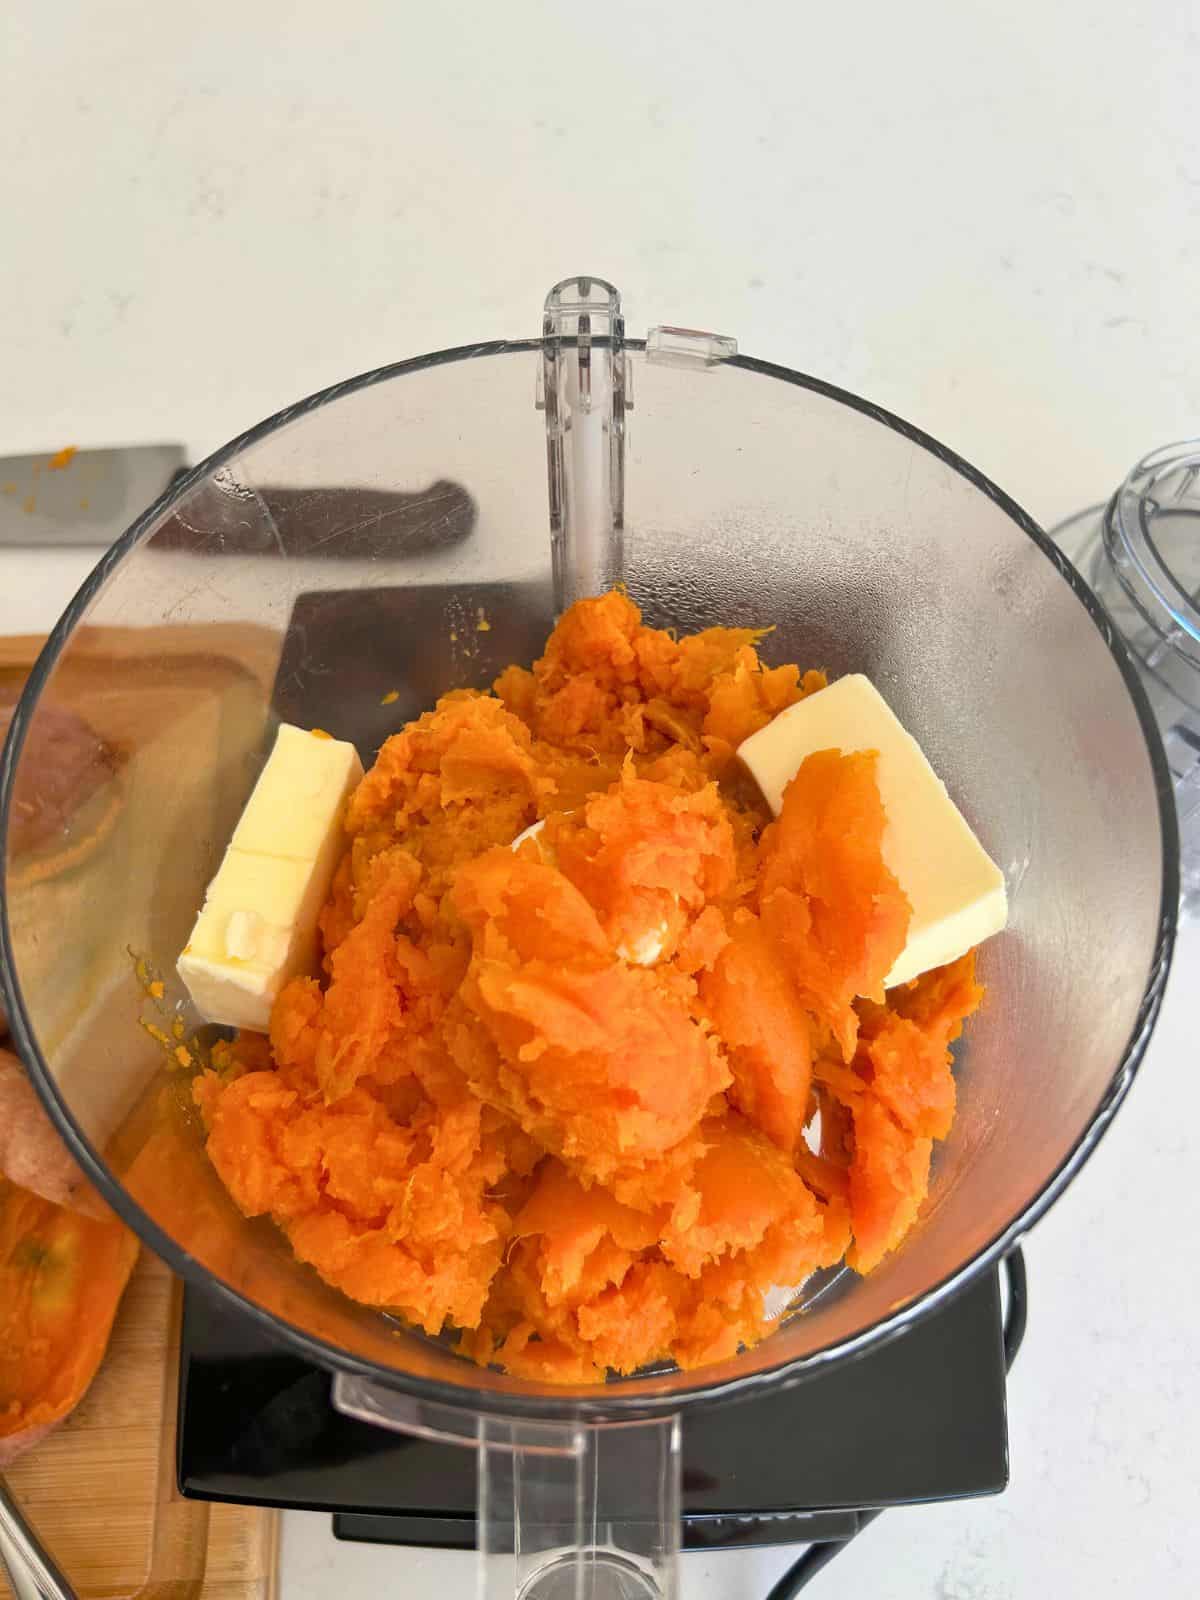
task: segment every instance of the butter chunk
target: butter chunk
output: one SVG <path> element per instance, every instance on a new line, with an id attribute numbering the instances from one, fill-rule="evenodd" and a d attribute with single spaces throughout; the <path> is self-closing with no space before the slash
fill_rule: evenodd
<path id="1" fill-rule="evenodd" d="M 785 788 L 809 754 L 834 748 L 848 754 L 866 750 L 878 751 L 877 778 L 886 815 L 883 857 L 913 906 L 907 943 L 885 981 L 889 988 L 953 960 L 1003 928 L 1008 918 L 1004 875 L 987 854 L 918 746 L 865 675 L 845 676 L 779 714 L 738 748 L 738 756 L 757 783 L 775 816 L 781 810 Z"/>
<path id="2" fill-rule="evenodd" d="M 363 774 L 354 746 L 283 724 L 210 888 L 177 968 L 199 1010 L 212 1022 L 266 1032 L 275 998 L 290 978 L 315 972 L 317 955 L 317 923 L 343 846 L 342 815 L 346 799 Z"/>
<path id="3" fill-rule="evenodd" d="M 339 840 L 342 807 L 348 793 L 362 777 L 362 766 L 353 744 L 318 735 L 288 724 L 280 724 L 272 751 L 230 840 L 230 847 L 244 852 L 314 862 L 330 844 Z"/>

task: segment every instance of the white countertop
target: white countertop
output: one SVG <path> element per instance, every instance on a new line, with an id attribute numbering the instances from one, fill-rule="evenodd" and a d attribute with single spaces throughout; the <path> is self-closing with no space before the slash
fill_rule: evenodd
<path id="1" fill-rule="evenodd" d="M 537 331 L 542 294 L 554 279 L 586 269 L 622 287 L 631 332 L 667 321 L 736 334 L 742 349 L 813 372 L 875 398 L 956 447 L 1048 524 L 1106 493 L 1143 450 L 1200 429 L 1195 290 L 1200 279 L 1200 21 L 1186 0 L 1098 8 L 1081 0 L 911 0 L 905 7 L 614 3 L 582 10 L 523 0 L 496 7 L 208 3 L 202 14 L 113 0 L 104 7 L 15 0 L 9 11 L 0 114 L 4 275 L 0 306 L 0 452 L 178 438 L 196 458 L 281 404 L 355 371 L 450 343 Z M 813 1593 L 890 1600 L 1074 1600 L 1193 1593 L 1194 1446 L 1200 1415 L 1191 1330 L 1200 1313 L 1193 1261 L 1198 1214 L 1193 1132 L 1200 1110 L 1191 1004 L 1200 974 L 1200 932 L 1184 937 L 1162 1022 L 1139 1083 L 1095 1159 L 1028 1244 L 1032 1322 L 1011 1389 L 1012 1487 L 995 1501 L 889 1513 L 816 1583 Z M 283 1600 L 388 1593 L 453 1600 L 473 1593 L 469 1557 L 335 1545 L 325 1517 L 286 1517 Z M 45 627 L 83 573 L 77 556 L 0 567 L 0 632 Z M 684 1595 L 759 1597 L 788 1558 L 781 1553 L 684 1558 Z"/>

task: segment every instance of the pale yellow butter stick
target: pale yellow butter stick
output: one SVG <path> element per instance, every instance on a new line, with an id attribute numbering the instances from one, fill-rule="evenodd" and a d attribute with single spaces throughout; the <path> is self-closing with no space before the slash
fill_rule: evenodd
<path id="1" fill-rule="evenodd" d="M 1004 874 L 987 854 L 918 745 L 865 675 L 853 674 L 840 679 L 784 711 L 740 746 L 737 754 L 759 786 L 775 816 L 782 807 L 784 789 L 807 756 L 821 750 L 838 749 L 848 754 L 867 749 L 878 751 L 877 778 L 886 815 L 883 856 L 911 903 L 912 915 L 907 943 L 885 981 L 889 988 L 957 958 L 1004 927 L 1008 918 Z"/>
<path id="2" fill-rule="evenodd" d="M 282 723 L 271 753 L 240 819 L 177 966 L 197 1008 L 209 1021 L 266 1032 L 275 998 L 290 978 L 315 971 L 318 917 L 344 844 L 342 817 L 348 795 L 362 777 L 362 766 L 353 745 Z"/>

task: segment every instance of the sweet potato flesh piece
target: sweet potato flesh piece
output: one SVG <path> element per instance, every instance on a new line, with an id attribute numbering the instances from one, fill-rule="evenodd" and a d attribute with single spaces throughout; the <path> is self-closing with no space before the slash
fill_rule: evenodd
<path id="1" fill-rule="evenodd" d="M 84 1395 L 103 1357 L 117 1307 L 137 1256 L 137 1240 L 116 1218 L 102 1220 L 70 1211 L 0 1178 L 0 1463 L 7 1461 L 68 1414 Z"/>
<path id="2" fill-rule="evenodd" d="M 572 607 L 531 669 L 507 668 L 491 695 L 457 692 L 387 741 L 347 808 L 348 847 L 322 918 L 324 977 L 289 984 L 275 1006 L 269 1042 L 243 1036 L 194 1085 L 212 1162 L 243 1213 L 273 1217 L 299 1257 L 352 1298 L 396 1311 L 430 1334 L 455 1329 L 464 1353 L 545 1383 L 585 1382 L 666 1359 L 689 1367 L 728 1357 L 766 1332 L 764 1297 L 846 1257 L 866 1271 L 900 1242 L 924 1200 L 932 1141 L 945 1136 L 955 1109 L 949 1046 L 981 995 L 970 958 L 885 996 L 882 982 L 906 938 L 909 904 L 881 858 L 884 819 L 872 753 L 817 752 L 797 772 L 775 822 L 739 780 L 731 759 L 738 743 L 826 680 L 794 666 L 764 667 L 755 630 L 715 629 L 681 640 L 645 626 L 629 597 L 617 592 Z M 545 819 L 538 842 L 509 849 L 519 831 Z M 809 1149 L 807 1128 L 821 1108 L 821 1149 Z"/>

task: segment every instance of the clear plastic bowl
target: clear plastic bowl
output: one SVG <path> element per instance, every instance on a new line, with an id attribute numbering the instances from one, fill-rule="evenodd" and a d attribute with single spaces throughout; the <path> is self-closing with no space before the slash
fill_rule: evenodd
<path id="1" fill-rule="evenodd" d="M 636 403 L 623 434 L 624 579 L 651 622 L 688 631 L 716 624 L 774 624 L 770 658 L 869 674 L 920 742 L 1010 884 L 1011 924 L 980 957 L 989 994 L 958 1061 L 960 1113 L 936 1156 L 929 1203 L 906 1245 L 863 1281 L 848 1272 L 757 1347 L 699 1372 L 659 1371 L 597 1387 L 547 1388 L 480 1367 L 325 1288 L 270 1226 L 238 1215 L 208 1168 L 180 1091 L 163 1107 L 164 1045 L 139 1023 L 160 1016 L 133 955 L 163 975 L 166 1007 L 193 1023 L 173 965 L 280 716 L 358 739 L 368 760 L 383 737 L 450 687 L 485 686 L 506 663 L 534 655 L 555 619 L 544 431 L 534 400 L 553 339 L 470 345 L 371 372 L 297 404 L 236 440 L 189 474 L 104 557 L 55 630 L 29 683 L 2 760 L 0 817 L 10 819 L 31 727 L 49 704 L 72 705 L 122 748 L 107 811 L 65 864 L 5 856 L 3 936 L 6 998 L 16 1039 L 57 1126 L 107 1199 L 175 1270 L 233 1303 L 311 1359 L 413 1407 L 554 1426 L 646 1418 L 804 1377 L 894 1334 L 998 1258 L 1060 1193 L 1096 1144 L 1130 1084 L 1157 1013 L 1172 948 L 1178 872 L 1175 818 L 1159 739 L 1136 673 L 1090 592 L 1029 517 L 983 476 L 920 431 L 854 396 L 770 363 L 658 337 L 623 347 L 623 383 Z M 129 1183 L 142 1143 L 168 1114 L 180 1143 L 172 1197 Z"/>

